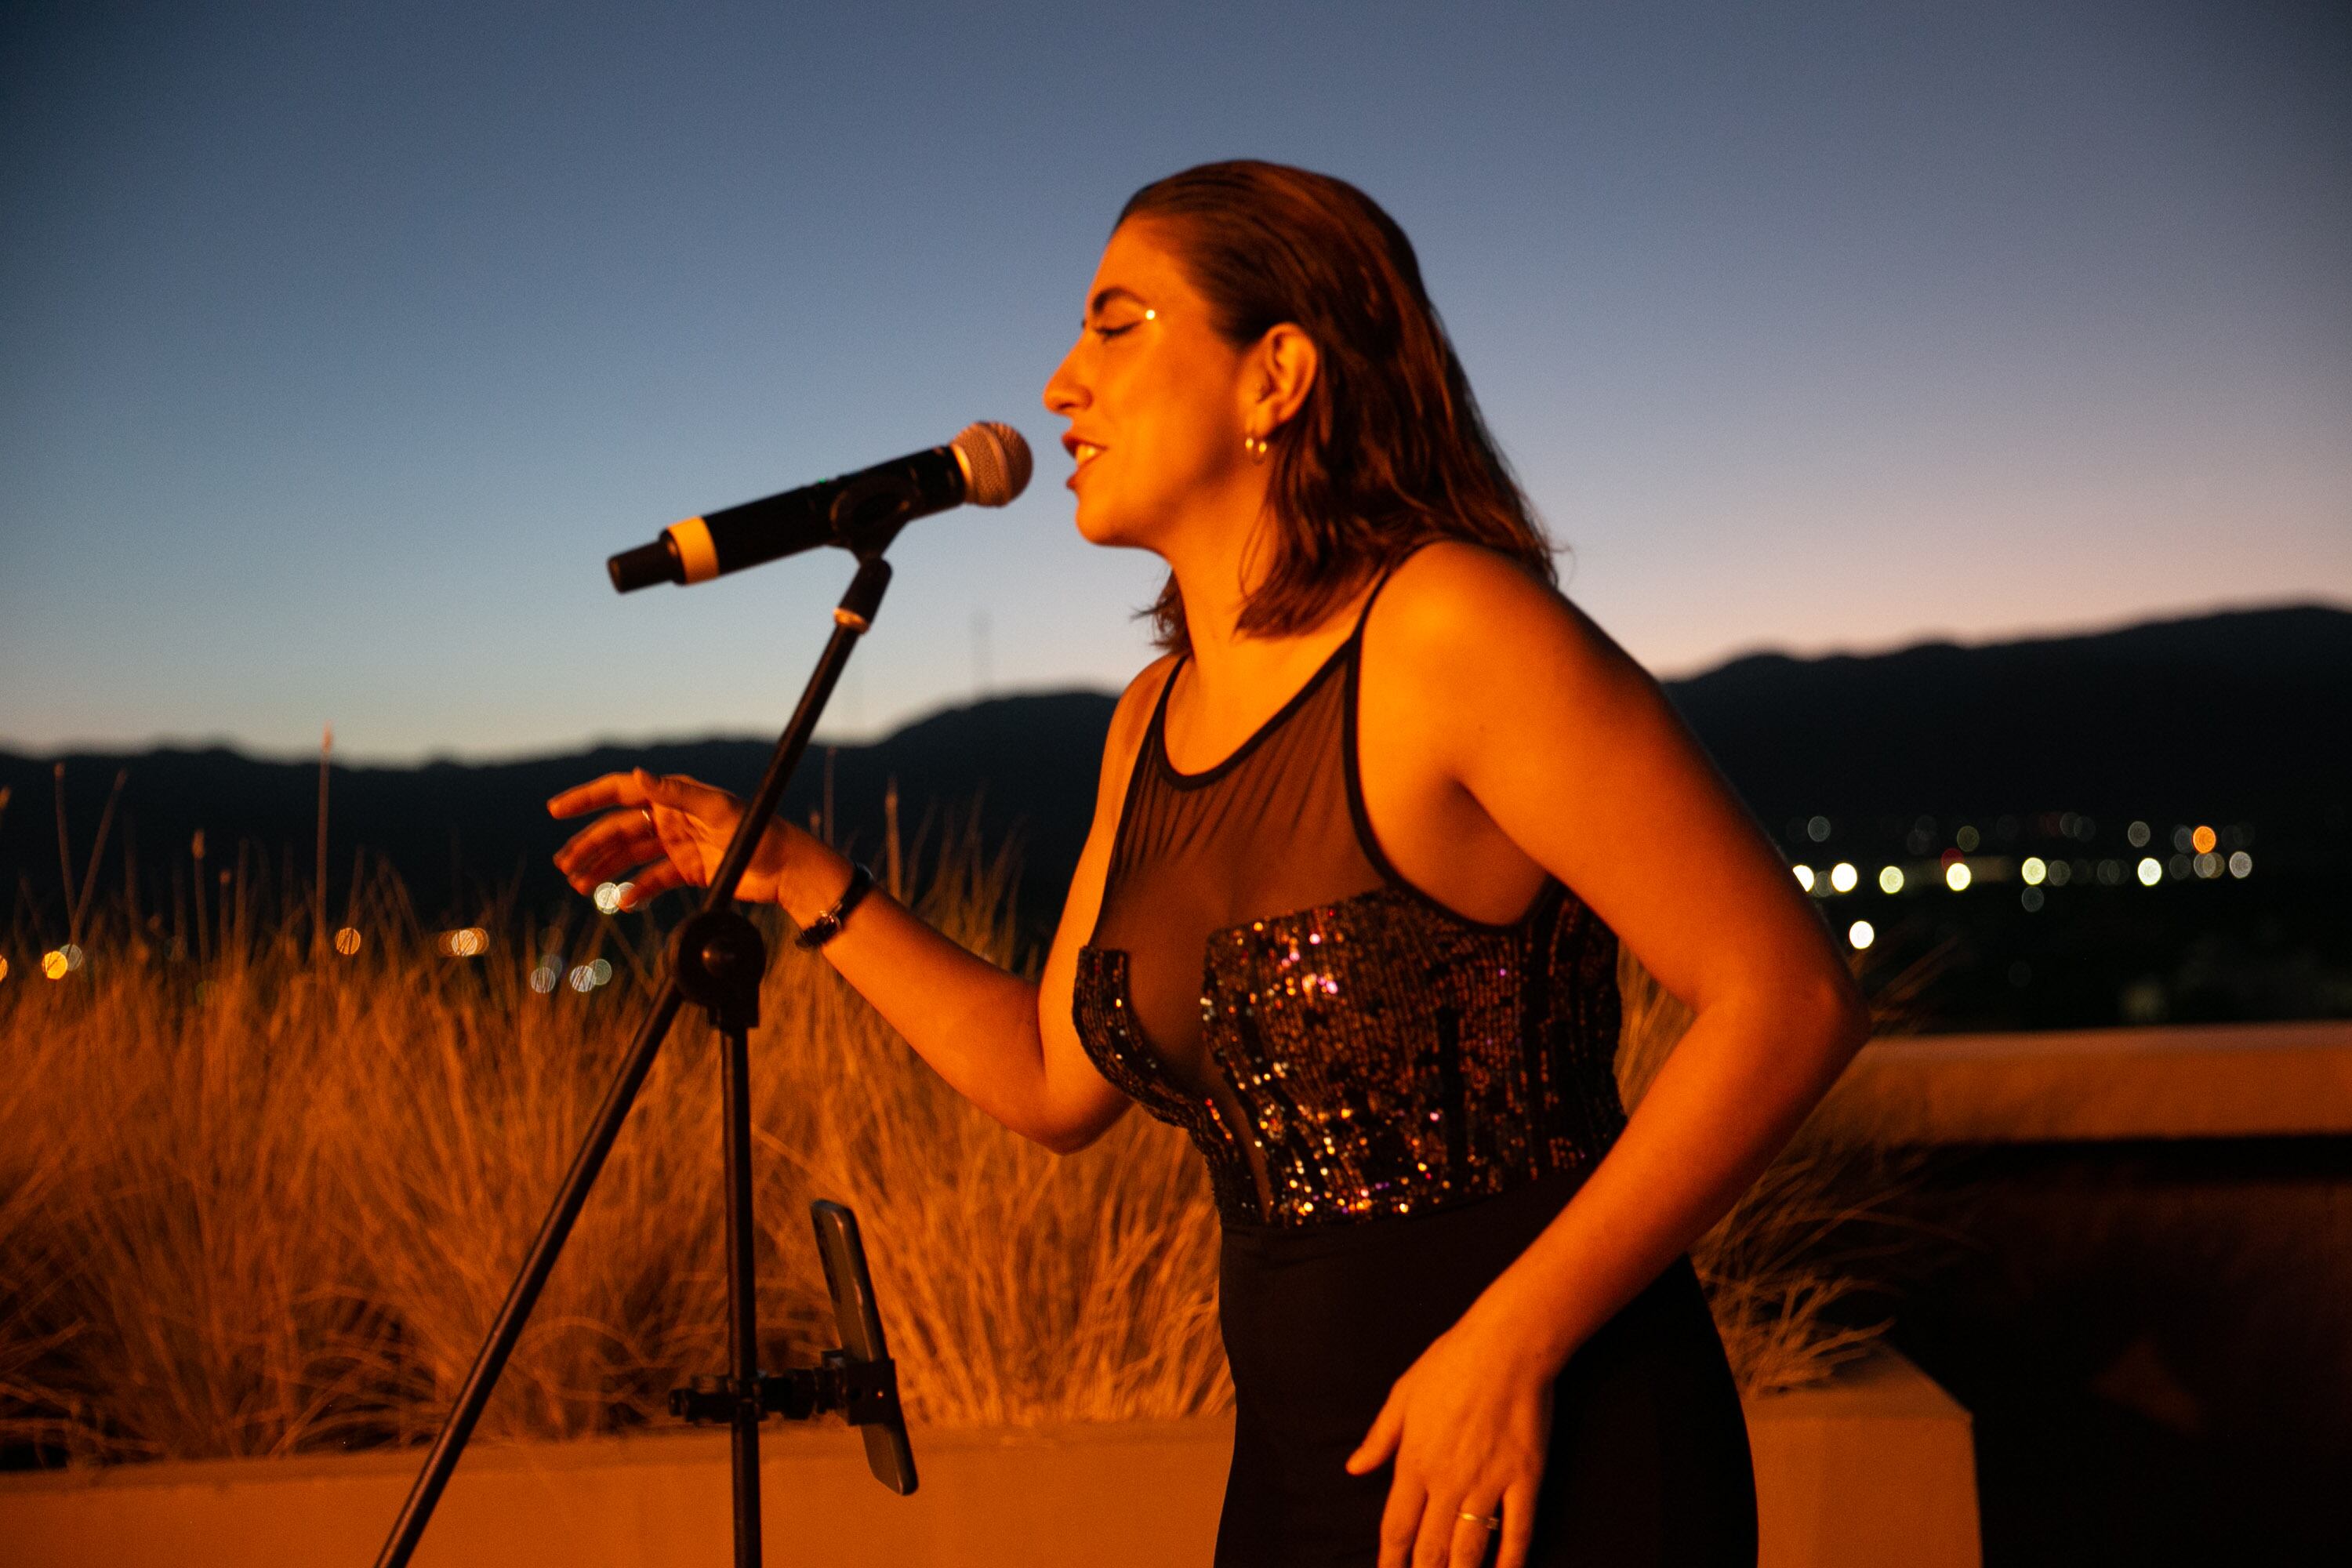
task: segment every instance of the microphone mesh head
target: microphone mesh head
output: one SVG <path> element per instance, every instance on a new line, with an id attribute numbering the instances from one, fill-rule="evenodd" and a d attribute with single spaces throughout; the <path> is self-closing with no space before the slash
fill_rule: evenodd
<path id="1" fill-rule="evenodd" d="M 1029 447 L 1019 431 L 1000 422 L 979 422 L 967 426 L 950 444 L 963 459 L 969 478 L 966 500 L 980 505 L 1000 508 L 1024 491 L 1032 475 L 1033 464 Z"/>

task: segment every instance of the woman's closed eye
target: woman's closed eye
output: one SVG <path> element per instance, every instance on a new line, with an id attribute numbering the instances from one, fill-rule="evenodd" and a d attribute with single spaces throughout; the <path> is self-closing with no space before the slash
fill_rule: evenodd
<path id="1" fill-rule="evenodd" d="M 1101 339 L 1107 341 L 1127 333 L 1144 321 L 1156 319 L 1156 310 L 1146 310 L 1139 316 L 1121 318 L 1108 321 L 1098 321 L 1089 328 Z"/>

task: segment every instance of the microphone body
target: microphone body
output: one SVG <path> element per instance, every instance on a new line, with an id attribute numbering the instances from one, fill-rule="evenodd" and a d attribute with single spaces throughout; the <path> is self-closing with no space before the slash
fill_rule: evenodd
<path id="1" fill-rule="evenodd" d="M 1016 431 L 997 423 L 970 426 L 955 441 L 849 474 L 680 521 L 651 543 L 609 557 L 608 570 L 616 591 L 625 593 L 662 582 L 690 584 L 808 550 L 834 544 L 861 552 L 880 547 L 907 521 L 970 502 L 1003 506 L 1024 488 L 1032 468 L 1027 446 Z"/>

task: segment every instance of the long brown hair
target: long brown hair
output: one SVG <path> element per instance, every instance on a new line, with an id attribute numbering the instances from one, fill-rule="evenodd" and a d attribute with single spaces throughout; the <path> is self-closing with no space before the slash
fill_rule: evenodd
<path id="1" fill-rule="evenodd" d="M 1492 437 L 1423 283 L 1411 241 L 1380 205 L 1343 180 L 1285 165 L 1249 160 L 1206 163 L 1156 181 L 1134 194 L 1118 216 L 1161 226 L 1190 281 L 1210 303 L 1219 334 L 1241 348 L 1286 321 L 1302 329 L 1319 350 L 1319 369 L 1303 408 L 1271 437 L 1269 496 L 1271 559 L 1238 618 L 1244 634 L 1279 637 L 1315 626 L 1339 595 L 1432 540 L 1449 537 L 1480 543 L 1519 562 L 1547 583 L 1557 584 L 1550 544 Z M 1163 649 L 1190 647 L 1182 602 L 1172 573 L 1148 614 Z"/>

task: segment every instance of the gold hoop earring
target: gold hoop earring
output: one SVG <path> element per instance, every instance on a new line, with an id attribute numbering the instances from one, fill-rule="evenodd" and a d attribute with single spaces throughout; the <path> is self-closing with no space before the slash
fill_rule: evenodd
<path id="1" fill-rule="evenodd" d="M 1265 438 L 1254 437 L 1244 434 L 1244 447 L 1254 461 L 1261 463 L 1266 460 L 1269 450 L 1269 443 Z"/>

